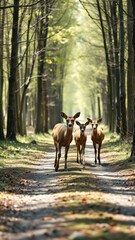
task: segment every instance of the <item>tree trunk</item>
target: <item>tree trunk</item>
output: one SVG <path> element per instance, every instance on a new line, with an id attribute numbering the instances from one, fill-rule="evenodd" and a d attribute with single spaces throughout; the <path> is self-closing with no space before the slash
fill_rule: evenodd
<path id="1" fill-rule="evenodd" d="M 113 1 L 112 12 L 112 20 L 113 18 L 112 25 L 113 33 L 114 45 L 115 61 L 115 69 L 116 85 L 116 131 L 119 135 L 120 131 L 120 82 L 119 78 L 120 80 L 119 63 L 119 48 L 117 32 L 118 31 L 117 28 L 118 23 L 117 19 L 117 15 L 116 4 L 117 4 L 116 0 Z"/>
<path id="2" fill-rule="evenodd" d="M 25 104 L 25 100 L 27 99 L 25 99 L 27 91 L 27 89 L 31 81 L 31 78 L 32 74 L 35 61 L 35 44 L 34 42 L 33 53 L 33 59 L 30 72 L 29 74 L 28 72 L 28 57 L 29 43 L 30 27 L 31 20 L 32 20 L 33 9 L 32 7 L 30 17 L 28 21 L 27 35 L 26 44 L 27 42 L 26 47 L 26 53 L 25 70 L 23 84 L 24 85 L 22 89 L 21 99 L 21 103 L 19 105 L 20 109 L 19 116 L 19 133 L 22 135 L 26 134 L 26 119 Z M 23 122 L 24 120 L 25 124 Z M 29 75 L 28 77 L 28 73 Z"/>
<path id="3" fill-rule="evenodd" d="M 108 96 L 108 116 L 109 124 L 108 122 L 109 128 L 110 131 L 112 128 L 112 89 L 111 76 L 111 72 L 109 64 L 109 59 L 107 46 L 105 33 L 104 28 L 102 17 L 100 6 L 99 0 L 97 0 L 97 6 L 99 14 L 100 21 L 102 32 L 103 39 L 105 52 L 106 59 L 107 71 L 107 80 L 108 94 L 107 92 Z"/>
<path id="4" fill-rule="evenodd" d="M 13 18 L 12 37 L 12 43 L 11 41 L 12 48 L 11 52 L 10 71 L 9 82 L 8 101 L 8 109 L 7 128 L 7 138 L 9 138 L 11 140 L 16 140 L 17 121 L 16 112 L 16 93 L 15 95 L 16 87 L 16 73 L 17 59 L 18 53 L 17 55 L 18 46 L 17 48 L 18 43 L 17 38 L 18 40 L 18 26 L 19 4 L 19 0 L 14 0 L 14 9 Z"/>
<path id="5" fill-rule="evenodd" d="M 4 27 L 5 13 L 5 9 L 2 10 L 4 11 L 0 11 L 0 140 L 3 140 L 4 138 L 3 123 L 3 43 L 4 31 Z M 3 3 L 3 5 L 5 5 L 5 1 L 6 0 L 2 1 Z M 1 1 L 0 4 L 1 5 Z"/>
<path id="6" fill-rule="evenodd" d="M 39 56 L 38 67 L 38 83 L 37 102 L 37 112 L 36 129 L 36 133 L 45 132 L 43 131 L 48 132 L 48 112 L 47 93 L 47 87 L 46 80 L 44 76 L 44 72 L 45 50 L 47 42 L 48 29 L 48 25 L 49 17 L 48 19 L 49 13 L 49 0 L 46 0 L 46 6 L 45 17 L 46 15 L 45 21 L 45 25 L 43 19 L 41 22 L 40 36 L 39 45 L 39 49 L 41 52 Z M 44 8 L 45 10 L 44 2 L 41 1 L 41 5 L 42 17 L 44 14 Z M 45 112 L 45 128 L 44 125 L 44 120 L 43 116 Z M 44 90 L 44 96 L 43 93 L 43 88 Z M 43 42 L 42 40 L 43 38 Z"/>
<path id="7" fill-rule="evenodd" d="M 100 101 L 100 97 L 98 95 L 98 118 L 101 118 L 101 114 Z"/>
<path id="8" fill-rule="evenodd" d="M 121 91 L 120 94 L 121 110 L 121 138 L 126 137 L 127 130 L 126 115 L 126 105 L 125 100 L 126 102 L 125 84 L 125 77 L 124 60 L 124 47 L 125 49 L 124 40 L 124 26 L 123 9 L 123 1 L 121 0 L 119 0 L 119 11 L 120 27 L 120 87 Z"/>
<path id="9" fill-rule="evenodd" d="M 113 46 L 112 35 L 111 31 L 112 32 L 110 20 L 110 16 L 108 15 L 108 11 L 106 7 L 106 5 L 107 3 L 103 0 L 103 5 L 105 13 L 107 23 L 108 31 L 108 37 L 109 35 L 108 42 L 108 50 L 109 60 L 109 64 L 111 75 L 110 77 L 112 89 L 112 94 L 111 92 L 112 98 L 112 110 L 111 108 L 112 114 L 112 118 L 111 131 L 114 132 L 115 118 L 115 79 L 114 62 L 114 56 L 113 52 L 114 54 Z"/>
<path id="10" fill-rule="evenodd" d="M 134 156 L 135 156 L 135 1 L 133 0 L 132 0 L 133 12 L 133 37 L 132 41 L 134 52 L 134 67 L 133 78 L 134 82 L 133 87 L 133 96 L 134 98 L 133 97 L 134 112 L 134 126 L 133 137 L 133 141 L 131 153 L 131 157 Z"/>
<path id="11" fill-rule="evenodd" d="M 127 79 L 127 114 L 128 132 L 128 136 L 131 136 L 133 133 L 133 115 L 134 109 L 133 98 L 133 84 L 134 62 L 134 51 L 132 42 L 133 36 L 133 17 L 132 4 L 131 0 L 128 0 L 127 3 L 127 9 L 128 13 L 127 18 L 127 27 L 128 35 L 127 33 L 128 41 L 128 62 Z"/>

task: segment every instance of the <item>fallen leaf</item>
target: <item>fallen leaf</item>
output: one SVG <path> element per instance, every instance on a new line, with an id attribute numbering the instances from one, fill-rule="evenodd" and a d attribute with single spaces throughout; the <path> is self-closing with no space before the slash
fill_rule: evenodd
<path id="1" fill-rule="evenodd" d="M 85 198 L 83 198 L 82 201 L 87 201 L 87 199 Z"/>
<path id="2" fill-rule="evenodd" d="M 52 217 L 44 217 L 46 218 L 42 218 L 42 220 L 47 221 L 49 221 L 53 219 Z"/>
<path id="3" fill-rule="evenodd" d="M 116 226 L 116 223 L 114 222 L 110 222 L 109 225 L 113 227 L 114 226 Z"/>

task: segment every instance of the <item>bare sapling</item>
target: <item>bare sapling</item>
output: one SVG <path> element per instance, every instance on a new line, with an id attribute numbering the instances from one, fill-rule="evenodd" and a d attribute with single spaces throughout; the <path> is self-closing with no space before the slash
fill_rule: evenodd
<path id="1" fill-rule="evenodd" d="M 55 162 L 54 163 L 55 171 L 58 171 L 59 167 L 59 163 L 61 155 L 61 148 L 64 147 L 65 147 L 65 170 L 67 170 L 67 156 L 70 144 L 72 142 L 73 136 L 72 137 L 74 123 L 75 119 L 79 117 L 80 116 L 80 112 L 76 113 L 75 115 L 70 117 L 68 116 L 63 112 L 61 112 L 61 116 L 66 119 L 66 124 L 63 124 L 59 123 L 54 126 L 52 134 L 54 142 L 54 143 L 56 150 Z"/>
<path id="2" fill-rule="evenodd" d="M 75 130 L 74 139 L 76 144 L 77 150 L 77 163 L 79 163 L 79 157 L 80 159 L 80 163 L 83 164 L 84 168 L 85 166 L 85 150 L 87 138 L 86 127 L 89 123 L 89 121 L 88 121 L 84 124 L 82 124 L 78 121 L 76 121 L 76 124 L 80 127 Z"/>
<path id="3" fill-rule="evenodd" d="M 93 145 L 95 152 L 95 165 L 97 162 L 97 152 L 96 145 L 98 145 L 98 160 L 99 164 L 101 164 L 100 155 L 100 153 L 102 142 L 104 139 L 104 135 L 103 128 L 99 126 L 98 127 L 98 123 L 102 121 L 102 118 L 98 119 L 99 120 L 94 121 L 89 118 L 87 118 L 90 123 L 92 124 L 91 139 L 93 141 Z"/>

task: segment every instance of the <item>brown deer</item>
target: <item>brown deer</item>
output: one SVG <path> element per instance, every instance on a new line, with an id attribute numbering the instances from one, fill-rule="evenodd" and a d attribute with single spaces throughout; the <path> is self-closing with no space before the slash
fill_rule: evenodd
<path id="1" fill-rule="evenodd" d="M 72 135 L 74 123 L 74 120 L 80 116 L 80 112 L 76 113 L 75 115 L 71 117 L 67 116 L 64 112 L 61 112 L 61 116 L 66 119 L 66 125 L 64 124 L 59 123 L 54 126 L 52 134 L 54 142 L 54 143 L 56 150 L 56 155 L 54 164 L 55 170 L 56 171 L 58 171 L 60 158 L 61 156 L 61 147 L 65 147 L 65 170 L 67 170 L 67 156 L 70 144 L 72 141 L 73 136 Z"/>
<path id="2" fill-rule="evenodd" d="M 83 164 L 84 168 L 85 166 L 85 149 L 87 137 L 86 130 L 85 132 L 86 127 L 89 123 L 89 121 L 88 121 L 84 124 L 82 124 L 78 121 L 76 121 L 76 124 L 79 125 L 79 129 L 78 127 L 75 131 L 74 138 L 76 144 L 77 150 L 77 161 L 79 164 L 78 155 L 80 156 L 80 163 Z"/>
<path id="3" fill-rule="evenodd" d="M 98 126 L 98 123 L 102 121 L 102 118 L 98 119 L 99 120 L 94 121 L 89 118 L 87 118 L 88 121 L 92 123 L 91 139 L 93 141 L 93 145 L 95 150 L 95 165 L 97 162 L 97 152 L 96 145 L 98 145 L 98 158 L 99 164 L 101 164 L 100 157 L 100 151 L 102 143 L 102 142 L 104 139 L 104 135 L 103 128 Z"/>

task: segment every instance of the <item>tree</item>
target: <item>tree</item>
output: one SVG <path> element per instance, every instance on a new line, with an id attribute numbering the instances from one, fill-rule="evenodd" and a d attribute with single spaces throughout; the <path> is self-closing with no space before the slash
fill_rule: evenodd
<path id="1" fill-rule="evenodd" d="M 8 109 L 7 128 L 7 138 L 9 138 L 11 140 L 16 140 L 17 125 L 16 106 L 16 73 L 17 67 L 16 69 L 17 64 L 18 50 L 18 28 L 19 10 L 19 0 L 14 0 L 14 6 L 13 19 L 12 32 L 11 51 L 10 70 L 9 82 L 8 99 Z"/>
<path id="2" fill-rule="evenodd" d="M 107 45 L 105 33 L 105 29 L 104 28 L 102 16 L 101 9 L 100 5 L 99 0 L 97 0 L 97 8 L 99 13 L 99 17 L 101 26 L 102 33 L 104 45 L 105 54 L 106 58 L 107 72 L 107 78 L 108 94 L 108 111 L 109 127 L 110 131 L 112 128 L 112 87 L 111 72 L 109 61 L 109 58 Z"/>
<path id="3" fill-rule="evenodd" d="M 133 137 L 133 141 L 131 153 L 131 157 L 134 156 L 135 156 L 135 1 L 133 0 L 132 0 L 133 14 L 133 37 L 132 41 L 134 52 L 134 70 L 133 74 L 134 78 L 133 76 L 134 81 L 133 88 L 133 97 L 134 111 L 133 110 L 134 116 L 133 114 L 134 120 L 134 124 Z"/>
<path id="4" fill-rule="evenodd" d="M 38 45 L 38 49 L 39 53 L 38 58 L 38 82 L 37 101 L 37 112 L 36 129 L 36 133 L 45 132 L 43 131 L 48 132 L 48 125 L 47 127 L 48 118 L 47 101 L 46 92 L 43 92 L 43 88 L 44 86 L 44 91 L 46 91 L 46 82 L 44 74 L 44 68 L 46 48 L 48 31 L 49 17 L 51 6 L 48 0 L 44 1 L 41 1 L 41 7 L 40 5 L 41 15 L 42 20 L 41 18 L 40 30 L 38 36 L 39 36 Z M 45 127 L 44 128 L 44 124 L 45 122 Z M 44 16 L 45 14 L 45 18 L 44 20 Z M 44 120 L 45 117 L 45 121 Z"/>
<path id="5" fill-rule="evenodd" d="M 0 11 L 0 139 L 3 140 L 4 138 L 3 123 L 3 45 L 4 35 L 4 31 L 5 15 L 5 9 L 2 10 L 4 11 Z M 5 0 L 4 0 L 0 2 L 0 7 L 2 4 L 2 2 L 4 7 L 5 5 Z"/>
<path id="6" fill-rule="evenodd" d="M 113 2 L 111 8 L 112 12 L 111 10 L 112 27 L 113 36 L 114 44 L 114 51 L 115 61 L 114 65 L 115 73 L 115 80 L 116 96 L 116 131 L 119 135 L 120 131 L 120 90 L 119 92 L 120 86 L 120 79 L 119 62 L 119 50 L 118 33 L 118 28 L 117 11 L 117 4 L 116 0 L 113 0 Z"/>
<path id="7" fill-rule="evenodd" d="M 127 129 L 126 112 L 126 101 L 125 84 L 125 76 L 124 59 L 124 52 L 125 48 L 124 37 L 124 26 L 123 9 L 123 1 L 121 0 L 119 0 L 119 11 L 120 27 L 120 88 L 121 90 L 120 95 L 121 111 L 121 137 L 126 137 Z"/>
<path id="8" fill-rule="evenodd" d="M 133 134 L 133 127 L 134 121 L 133 123 L 134 117 L 133 119 L 134 105 L 134 101 L 133 103 L 134 97 L 133 93 L 134 94 L 133 90 L 134 82 L 133 83 L 134 77 L 134 52 L 132 40 L 133 40 L 133 15 L 132 2 L 133 1 L 129 0 L 127 2 L 127 9 L 128 13 L 127 18 L 127 28 L 128 46 L 128 61 L 127 78 L 127 111 L 128 129 L 128 136 L 132 136 Z"/>

